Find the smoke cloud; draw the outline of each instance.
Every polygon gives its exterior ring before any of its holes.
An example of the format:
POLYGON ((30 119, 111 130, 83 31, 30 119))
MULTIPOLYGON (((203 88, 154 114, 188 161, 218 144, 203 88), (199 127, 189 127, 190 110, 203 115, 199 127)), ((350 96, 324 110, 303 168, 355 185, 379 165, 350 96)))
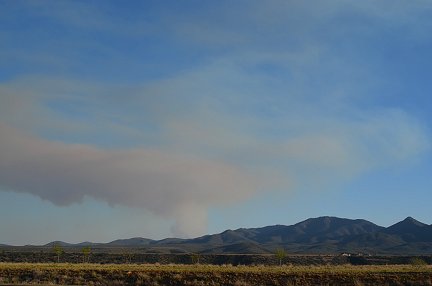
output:
POLYGON ((113 205, 118 204, 147 209, 156 214, 175 221, 174 234, 180 236, 204 234, 206 228, 206 211, 208 206, 233 202, 249 197, 256 190, 255 180, 239 168, 222 162, 200 159, 151 149, 111 150, 99 149, 91 146, 53 142, 24 134, 3 124, 0 124, 0 185, 4 188, 11 190, 30 193, 61 206, 82 202, 86 195, 113 205))

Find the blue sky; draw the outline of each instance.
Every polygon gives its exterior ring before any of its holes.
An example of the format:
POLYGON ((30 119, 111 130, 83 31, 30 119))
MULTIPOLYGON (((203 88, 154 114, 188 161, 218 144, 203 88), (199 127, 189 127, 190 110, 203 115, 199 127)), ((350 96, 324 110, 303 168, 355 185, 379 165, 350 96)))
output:
POLYGON ((307 218, 328 215, 351 218, 364 218, 386 227, 410 215, 429 224, 432 178, 431 134, 432 84, 430 80, 432 61, 432 2, 423 0, 405 1, 271 1, 1 1, 0 6, 0 211, 1 244, 40 244, 55 240, 71 242, 111 240, 136 236, 152 238, 191 237, 235 228, 294 223, 307 218))

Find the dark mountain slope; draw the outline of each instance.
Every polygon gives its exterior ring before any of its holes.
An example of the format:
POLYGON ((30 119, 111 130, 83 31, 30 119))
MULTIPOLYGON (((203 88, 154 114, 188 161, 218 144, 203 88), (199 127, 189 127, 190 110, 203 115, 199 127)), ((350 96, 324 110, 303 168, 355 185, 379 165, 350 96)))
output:
POLYGON ((67 243, 62 241, 55 241, 48 243, 43 246, 48 247, 60 246, 63 247, 69 247, 76 246, 76 244, 67 243))
POLYGON ((109 246, 143 246, 148 245, 153 242, 155 242, 153 240, 140 237, 134 237, 136 238, 125 239, 121 239, 115 240, 104 245, 109 246))
POLYGON ((138 247, 148 252, 163 253, 211 253, 215 254, 230 253, 245 254, 249 253, 258 254, 264 254, 273 253, 276 248, 283 247, 291 253, 327 253, 354 252, 392 254, 432 254, 432 226, 420 222, 410 217, 387 228, 382 227, 368 221, 360 219, 349 219, 325 216, 325 217, 312 218, 290 226, 280 225, 268 226, 260 228, 242 228, 235 230, 228 230, 218 234, 208 235, 191 239, 170 238, 157 241, 140 237, 136 238, 116 240, 106 244, 100 244, 84 243, 75 245, 62 242, 53 242, 45 246, 52 246, 56 244, 66 247, 89 245, 96 247, 138 247))
POLYGON ((397 235, 407 242, 424 242, 432 240, 432 227, 426 224, 420 222, 411 217, 408 217, 402 221, 395 224, 389 227, 385 231, 385 233, 397 235))
POLYGON ((244 242, 253 242, 249 238, 245 237, 243 233, 236 231, 231 230, 227 230, 219 234, 209 235, 193 239, 187 241, 187 243, 203 243, 215 245, 231 244, 235 243, 244 242))
POLYGON ((420 222, 411 217, 407 217, 407 218, 387 228, 386 231, 388 233, 413 233, 428 227, 429 225, 420 222))
POLYGON ((287 226, 279 225, 260 228, 248 229, 240 229, 235 231, 249 239, 263 244, 274 243, 318 243, 330 240, 339 240, 343 237, 374 232, 383 230, 383 228, 365 220, 356 220, 344 219, 333 217, 321 217, 317 218, 312 218, 291 226, 287 226))

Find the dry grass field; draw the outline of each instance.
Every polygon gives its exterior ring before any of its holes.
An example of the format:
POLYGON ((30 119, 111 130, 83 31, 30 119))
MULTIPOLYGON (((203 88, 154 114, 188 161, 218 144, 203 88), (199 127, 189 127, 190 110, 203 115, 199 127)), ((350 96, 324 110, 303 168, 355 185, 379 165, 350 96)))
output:
POLYGON ((221 266, 207 265, 166 265, 148 264, 144 265, 128 264, 119 265, 83 264, 61 264, 9 263, 0 263, 0 285, 22 284, 67 285, 213 285, 233 285, 237 286, 256 285, 432 285, 432 266, 397 265, 387 266, 354 266, 350 265, 336 266, 237 266, 225 265, 221 266))

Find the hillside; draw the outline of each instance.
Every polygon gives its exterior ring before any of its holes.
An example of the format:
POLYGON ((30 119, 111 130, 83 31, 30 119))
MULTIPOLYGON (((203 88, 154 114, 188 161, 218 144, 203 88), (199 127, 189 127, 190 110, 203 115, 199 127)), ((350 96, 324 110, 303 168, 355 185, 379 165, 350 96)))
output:
POLYGON ((71 244, 58 241, 49 243, 44 247, 50 247, 55 244, 59 244, 64 247, 80 247, 89 245, 95 248, 139 248, 148 253, 190 253, 188 252, 211 254, 264 254, 273 253, 276 248, 285 248, 289 253, 304 254, 334 254, 345 252, 379 254, 432 254, 432 226, 422 223, 410 217, 387 228, 383 227, 362 219, 350 219, 324 216, 326 217, 311 218, 290 226, 276 225, 257 228, 242 228, 234 230, 227 230, 221 233, 190 239, 169 238, 161 240, 153 240, 139 237, 127 239, 120 239, 105 244, 86 242, 78 244, 71 244))

